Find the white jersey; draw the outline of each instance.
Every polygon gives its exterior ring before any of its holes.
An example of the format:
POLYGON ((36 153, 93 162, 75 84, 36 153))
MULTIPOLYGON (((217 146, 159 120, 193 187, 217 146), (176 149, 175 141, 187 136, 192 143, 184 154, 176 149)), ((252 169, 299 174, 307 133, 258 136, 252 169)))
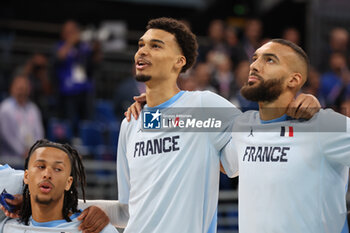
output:
MULTIPOLYGON (((53 232, 60 233, 64 232, 67 233, 80 233, 83 231, 79 231, 78 228, 81 222, 76 219, 81 213, 75 213, 70 217, 72 221, 68 222, 65 220, 58 220, 46 222, 37 222, 30 218, 29 225, 25 225, 20 223, 15 219, 8 219, 3 227, 3 233, 49 233, 53 232)), ((118 233, 115 227, 109 224, 100 232, 103 233, 118 233)))
POLYGON ((349 118, 329 110, 322 110, 309 121, 278 119, 267 122, 261 121, 257 111, 246 112, 237 118, 233 129, 232 140, 225 148, 221 159, 228 176, 233 177, 239 170, 239 233, 245 233, 257 232, 262 233, 294 233, 299 232, 306 233, 340 233, 346 221, 347 210, 346 205, 346 193, 350 160, 350 147, 349 118))
POLYGON ((1 165, 0 163, 0 193, 5 189, 6 189, 8 193, 15 194, 22 194, 23 182, 23 170, 16 170, 12 168, 8 165, 1 165))
MULTIPOLYGON (((0 163, 0 194, 5 188, 8 193, 13 194, 22 194, 23 180, 23 171, 21 170, 16 170, 12 168, 8 165, 1 165, 0 163)), ((2 211, 0 209, 0 231, 1 233, 1 228, 2 222, 5 218, 6 217, 2 211)))
POLYGON ((142 130, 142 116, 137 120, 132 119, 130 123, 123 121, 121 127, 119 139, 117 161, 117 169, 119 201, 129 205, 130 218, 124 233, 176 233, 180 232, 199 233, 216 232, 218 194, 219 186, 220 151, 229 140, 233 119, 241 113, 231 103, 219 96, 208 91, 198 92, 181 92, 152 110, 161 108, 163 116, 170 108, 187 108, 224 107, 232 110, 231 122, 226 122, 225 130, 218 132, 181 132, 177 131, 169 132, 164 131, 146 132, 142 130))

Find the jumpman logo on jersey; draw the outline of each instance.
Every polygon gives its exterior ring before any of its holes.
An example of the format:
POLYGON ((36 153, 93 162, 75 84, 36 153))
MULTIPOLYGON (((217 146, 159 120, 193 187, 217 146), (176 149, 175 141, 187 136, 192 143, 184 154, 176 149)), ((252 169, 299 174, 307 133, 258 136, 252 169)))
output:
POLYGON ((253 128, 251 126, 250 134, 247 136, 250 137, 250 136, 254 137, 253 132, 253 128))

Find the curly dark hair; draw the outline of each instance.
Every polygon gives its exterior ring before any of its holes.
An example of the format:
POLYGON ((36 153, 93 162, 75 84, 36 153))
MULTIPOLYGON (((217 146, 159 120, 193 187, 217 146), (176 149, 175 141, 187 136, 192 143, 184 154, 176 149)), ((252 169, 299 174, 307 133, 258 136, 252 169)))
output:
MULTIPOLYGON (((78 185, 77 180, 79 179, 82 192, 83 199, 85 203, 85 191, 84 187, 86 183, 85 171, 80 157, 77 151, 68 144, 62 144, 49 141, 50 140, 42 139, 36 142, 30 149, 27 157, 25 161, 25 169, 28 169, 29 160, 31 155, 37 148, 44 147, 52 147, 57 148, 65 152, 68 156, 70 160, 71 166, 71 176, 73 177, 73 181, 71 186, 69 190, 64 192, 64 199, 62 211, 62 215, 67 222, 70 222, 69 213, 75 213, 80 212, 78 209, 78 194, 77 187, 78 185)), ((23 193, 23 201, 20 212, 20 217, 19 221, 27 225, 29 224, 29 219, 32 214, 31 204, 29 190, 28 186, 25 183, 23 193)))
POLYGON ((182 68, 181 72, 184 72, 191 67, 192 67, 196 60, 197 54, 198 44, 195 36, 187 26, 183 23, 175 19, 171 18, 162 17, 162 18, 153 19, 149 21, 146 30, 153 29, 160 29, 168 32, 174 35, 186 59, 186 64, 182 68))

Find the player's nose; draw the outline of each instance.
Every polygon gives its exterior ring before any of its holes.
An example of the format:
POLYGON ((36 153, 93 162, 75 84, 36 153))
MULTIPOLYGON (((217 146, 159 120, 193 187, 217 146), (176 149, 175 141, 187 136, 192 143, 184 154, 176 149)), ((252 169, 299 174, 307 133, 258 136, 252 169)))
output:
POLYGON ((256 72, 260 71, 260 70, 259 66, 260 68, 259 62, 260 61, 257 60, 253 61, 250 65, 250 69, 251 73, 252 71, 256 72))
POLYGON ((51 179, 52 177, 52 169, 48 168, 46 168, 45 170, 44 168, 43 174, 43 178, 46 179, 51 179))

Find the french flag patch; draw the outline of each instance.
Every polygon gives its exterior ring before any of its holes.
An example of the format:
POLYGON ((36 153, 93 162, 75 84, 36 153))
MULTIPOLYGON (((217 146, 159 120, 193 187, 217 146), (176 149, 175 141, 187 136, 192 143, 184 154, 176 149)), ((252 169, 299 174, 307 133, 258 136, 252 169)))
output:
POLYGON ((280 136, 283 137, 293 137, 294 135, 294 131, 292 126, 282 126, 281 129, 280 136))

